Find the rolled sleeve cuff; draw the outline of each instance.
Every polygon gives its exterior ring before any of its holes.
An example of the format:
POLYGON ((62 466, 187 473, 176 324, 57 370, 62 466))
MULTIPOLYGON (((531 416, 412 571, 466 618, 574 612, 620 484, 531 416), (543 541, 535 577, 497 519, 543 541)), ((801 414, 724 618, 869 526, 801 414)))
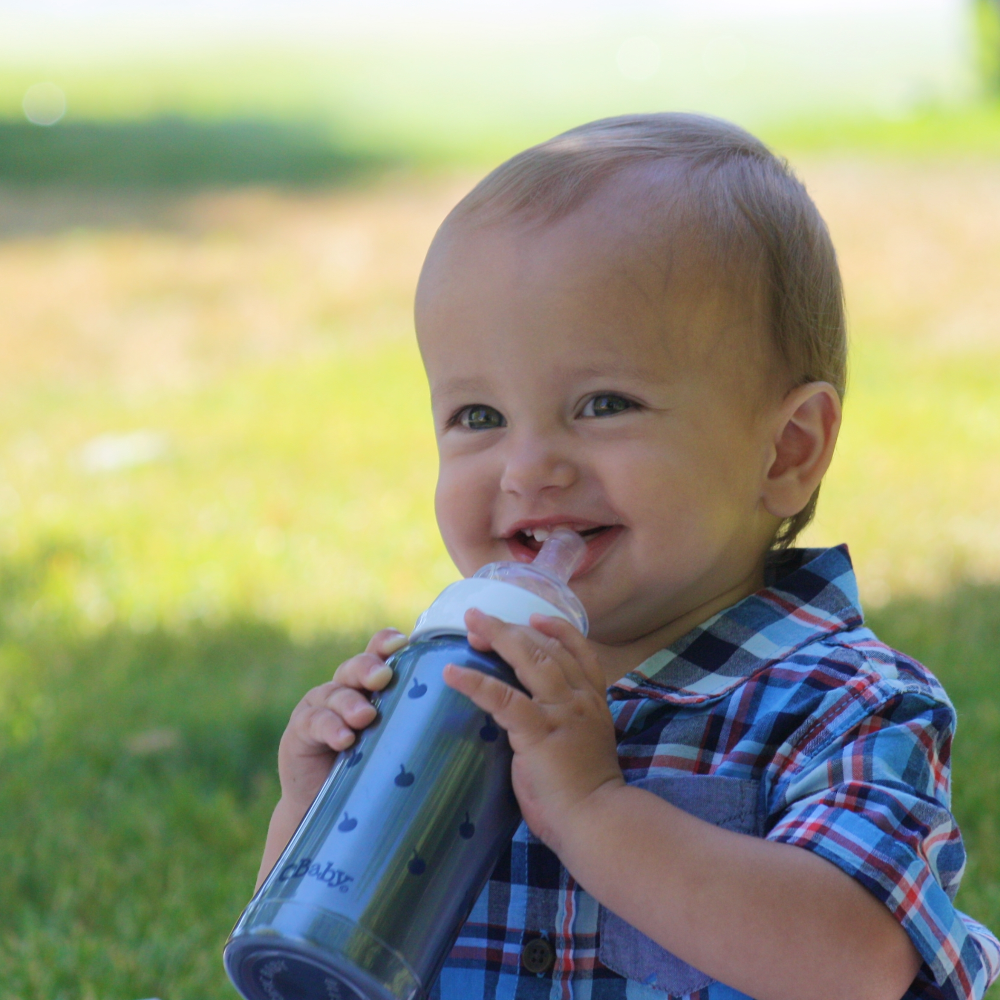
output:
POLYGON ((888 834, 862 815, 819 803, 792 810, 767 834, 767 839, 808 849, 832 863, 866 887, 877 898, 885 904, 910 937, 940 993, 907 993, 908 997, 939 995, 952 1000, 980 1000, 1000 972, 1000 943, 984 926, 960 913, 935 878, 926 860, 904 841, 888 834))

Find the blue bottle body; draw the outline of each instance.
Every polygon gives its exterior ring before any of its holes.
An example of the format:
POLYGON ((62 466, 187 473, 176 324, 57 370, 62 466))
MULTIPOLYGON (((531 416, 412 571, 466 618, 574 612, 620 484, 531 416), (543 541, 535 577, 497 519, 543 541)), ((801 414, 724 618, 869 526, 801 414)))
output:
POLYGON ((226 946, 225 961, 230 978, 248 1000, 416 1000, 431 986, 461 927, 521 818, 509 777, 512 755, 505 732, 466 698, 443 683, 442 669, 450 661, 478 669, 520 688, 511 668, 494 654, 472 650, 464 636, 448 635, 417 641, 393 656, 394 681, 377 699, 379 718, 340 759, 276 865, 239 920, 226 946))

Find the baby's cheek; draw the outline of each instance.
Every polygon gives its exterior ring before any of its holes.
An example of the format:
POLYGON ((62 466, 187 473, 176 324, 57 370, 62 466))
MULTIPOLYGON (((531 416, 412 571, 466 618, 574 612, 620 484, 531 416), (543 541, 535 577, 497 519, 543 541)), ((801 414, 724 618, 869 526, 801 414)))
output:
POLYGON ((492 507, 488 493, 473 480, 442 470, 435 495, 435 513, 440 532, 448 553, 463 575, 470 575, 488 559, 491 536, 490 514, 492 507))

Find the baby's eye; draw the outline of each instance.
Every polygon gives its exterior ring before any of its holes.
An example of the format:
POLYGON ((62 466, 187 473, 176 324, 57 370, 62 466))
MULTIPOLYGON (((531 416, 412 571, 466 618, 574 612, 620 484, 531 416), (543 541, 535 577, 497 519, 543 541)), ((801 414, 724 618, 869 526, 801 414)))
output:
POLYGON ((622 396, 606 393, 593 396, 586 402, 581 412, 582 417, 603 417, 615 415, 636 407, 634 402, 622 396))
POLYGON ((475 431, 493 429, 505 426, 506 421, 502 414, 494 408, 486 405, 476 404, 464 408, 456 413, 452 420, 452 424, 459 424, 467 429, 475 431))

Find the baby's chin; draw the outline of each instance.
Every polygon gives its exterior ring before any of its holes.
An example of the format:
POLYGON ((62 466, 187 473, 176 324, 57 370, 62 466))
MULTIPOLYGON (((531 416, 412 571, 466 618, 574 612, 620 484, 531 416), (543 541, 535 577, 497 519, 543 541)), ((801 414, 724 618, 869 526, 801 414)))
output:
POLYGON ((643 626, 629 613, 627 601, 615 600, 610 588, 601 588, 597 582, 585 580, 574 581, 572 587, 587 612, 589 625, 588 638, 595 642, 608 645, 624 645, 636 640, 644 634, 643 626))
POLYGON ((626 647, 641 639, 644 634, 628 624, 614 621, 598 619, 597 623, 591 620, 587 638, 591 641, 600 645, 611 647, 626 647))
POLYGON ((637 569, 634 573, 620 572, 618 567, 603 567, 599 565, 593 575, 573 582, 573 589, 586 609, 590 625, 588 637, 595 642, 611 646, 624 646, 634 643, 643 644, 662 630, 669 629, 688 609, 688 595, 676 581, 640 581, 637 569))

